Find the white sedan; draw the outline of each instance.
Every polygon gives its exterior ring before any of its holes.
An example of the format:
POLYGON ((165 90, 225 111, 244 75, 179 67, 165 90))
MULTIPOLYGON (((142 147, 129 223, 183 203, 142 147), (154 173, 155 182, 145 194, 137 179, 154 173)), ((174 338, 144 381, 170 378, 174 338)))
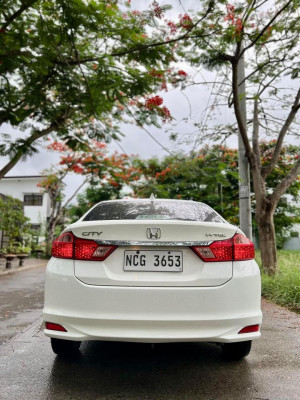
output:
POLYGON ((191 201, 151 199, 105 201, 96 205, 79 220, 70 226, 53 242, 52 255, 47 267, 45 289, 45 304, 43 312, 46 335, 50 337, 53 350, 57 355, 67 355, 78 351, 81 342, 90 340, 144 342, 154 343, 163 342, 214 342, 220 344, 226 357, 239 360, 249 353, 252 340, 260 337, 260 327, 262 320, 260 271, 254 259, 254 245, 237 227, 230 224, 206 204, 191 201))

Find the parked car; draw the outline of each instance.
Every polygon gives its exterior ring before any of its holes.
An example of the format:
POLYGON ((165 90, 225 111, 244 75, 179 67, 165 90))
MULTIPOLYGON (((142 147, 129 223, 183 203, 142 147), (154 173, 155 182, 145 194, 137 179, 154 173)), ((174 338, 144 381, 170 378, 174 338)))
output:
POLYGON ((215 211, 206 204, 192 201, 151 199, 105 201, 96 205, 75 223, 71 225, 53 242, 52 255, 47 267, 45 289, 45 304, 43 312, 46 335, 50 337, 53 350, 58 356, 77 352, 81 342, 90 340, 144 342, 154 343, 163 342, 214 342, 221 345, 225 356, 234 359, 241 359, 249 353, 252 340, 259 338, 262 315, 260 305, 261 288, 259 268, 254 260, 255 250, 252 242, 235 226, 228 223, 215 211))

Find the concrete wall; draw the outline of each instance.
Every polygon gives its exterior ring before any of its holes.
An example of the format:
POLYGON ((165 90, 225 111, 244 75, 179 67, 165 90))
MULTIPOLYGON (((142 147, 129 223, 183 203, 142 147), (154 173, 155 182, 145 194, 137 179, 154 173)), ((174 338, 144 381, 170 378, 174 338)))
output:
POLYGON ((292 231, 294 232, 298 232, 299 236, 297 237, 290 237, 284 244, 283 248, 287 250, 300 250, 300 224, 295 224, 293 227, 292 231))
MULTIPOLYGON (((41 194, 40 190, 37 186, 37 183, 41 180, 41 176, 36 176, 28 177, 25 176, 21 177, 5 177, 0 180, 0 193, 11 196, 20 200, 23 202, 25 194, 41 194)), ((33 224, 40 224, 45 223, 46 219, 50 214, 50 200, 48 194, 43 194, 43 201, 41 206, 24 206, 24 213, 26 217, 30 218, 30 222, 33 224)))
POLYGON ((294 238, 290 238, 284 243, 284 247, 282 247, 286 250, 300 250, 300 237, 292 237, 294 238))
MULTIPOLYGON (((288 250, 300 250, 300 224, 295 224, 293 227, 292 231, 295 232, 299 232, 299 237, 291 237, 286 240, 283 246, 283 249, 288 250)), ((256 249, 259 249, 259 246, 258 237, 255 237, 255 235, 253 235, 253 242, 255 246, 256 249)))

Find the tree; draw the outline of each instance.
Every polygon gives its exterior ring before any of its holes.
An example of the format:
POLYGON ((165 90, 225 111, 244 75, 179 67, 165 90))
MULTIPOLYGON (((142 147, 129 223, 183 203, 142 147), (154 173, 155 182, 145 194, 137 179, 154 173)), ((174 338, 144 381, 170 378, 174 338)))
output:
MULTIPOLYGON (((200 201, 208 204, 221 214, 224 218, 235 225, 239 224, 239 211, 238 207, 239 197, 239 180, 237 172, 238 158, 238 150, 216 145, 210 148, 206 146, 193 154, 178 154, 166 157, 161 160, 156 159, 144 160, 135 159, 135 164, 141 175, 140 179, 131 184, 135 194, 140 197, 148 197, 153 193, 160 198, 176 198, 200 201)), ((294 181, 287 191, 290 200, 282 199, 277 206, 274 216, 274 222, 277 246, 281 247, 295 224, 300 222, 300 208, 296 206, 300 196, 300 179, 294 181), (291 198, 295 203, 290 203, 291 198)), ((276 167, 266 180, 266 191, 271 192, 276 187, 283 177, 289 173, 292 167, 291 163, 300 151, 299 146, 288 145, 282 148, 280 158, 276 167)), ((273 153, 276 141, 261 142, 262 164, 267 165, 269 161, 269 156, 273 153)), ((253 215, 255 215, 255 200, 253 197, 252 202, 253 215)), ((253 228, 257 230, 255 223, 253 228)))
POLYGON ((123 184, 127 183, 137 178, 136 170, 131 164, 130 158, 125 154, 120 154, 116 153, 108 155, 105 143, 94 141, 83 147, 80 143, 75 150, 71 149, 68 145, 62 142, 54 141, 47 148, 59 152, 61 160, 58 167, 53 167, 49 170, 44 171, 44 177, 38 185, 43 192, 47 192, 51 201, 51 213, 47 222, 46 233, 46 254, 50 255, 51 244, 52 244, 56 227, 60 222, 68 206, 76 195, 87 182, 91 182, 101 184, 104 182, 104 186, 108 186, 112 187, 116 190, 120 190, 123 184), (63 179, 70 173, 75 173, 86 177, 69 198, 64 200, 63 190, 64 186, 63 179))
POLYGON ((143 160, 136 159, 134 162, 136 167, 141 171, 141 178, 135 182, 131 183, 135 195, 139 197, 150 197, 152 192, 159 198, 170 198, 200 201, 205 202, 215 209, 227 219, 234 224, 238 224, 238 176, 236 170, 236 150, 234 150, 218 146, 211 148, 206 146, 195 153, 190 155, 186 154, 176 154, 172 156, 168 156, 161 160, 157 159, 143 160))
POLYGON ((286 135, 296 133, 296 117, 300 107, 300 90, 296 80, 300 70, 298 41, 299 37, 299 2, 292 0, 280 0, 276 2, 252 0, 242 3, 229 4, 222 0, 217 2, 209 0, 201 3, 203 9, 194 15, 184 14, 174 26, 174 38, 178 29, 185 29, 188 33, 184 39, 180 38, 181 44, 177 50, 177 54, 194 65, 201 65, 211 70, 216 69, 223 75, 222 86, 228 85, 229 90, 221 93, 222 98, 226 98, 228 106, 233 108, 234 114, 245 148, 245 154, 249 161, 256 201, 255 216, 258 229, 263 268, 271 275, 276 272, 277 260, 274 224, 274 214, 281 197, 298 177, 300 170, 300 154, 291 159, 291 167, 287 175, 282 176, 276 187, 269 192, 266 188, 267 179, 277 167, 286 135), (274 136, 276 143, 267 163, 263 164, 260 144, 261 138, 274 136), (246 93, 240 94, 239 89, 238 66, 242 57, 246 57, 247 65, 245 81, 247 87, 246 93), (250 116, 245 123, 241 109, 241 97, 245 97, 250 116), (247 129, 248 125, 252 130, 252 140, 248 138, 247 129))
POLYGON ((72 222, 76 222, 80 218, 93 206, 101 201, 103 201, 122 198, 121 192, 123 188, 120 184, 118 187, 112 185, 107 182, 98 182, 93 179, 83 193, 78 194, 77 199, 77 205, 71 205, 66 210, 68 217, 70 217, 72 222))
POLYGON ((16 242, 19 242, 23 240, 23 236, 29 231, 29 227, 25 224, 30 220, 24 214, 23 205, 21 201, 10 196, 5 196, 5 198, 0 197, 0 216, 1 214, 0 223, 0 230, 4 231, 8 239, 8 251, 12 252, 16 242))
POLYGON ((169 110, 162 104, 162 99, 152 95, 168 81, 172 82, 183 79, 175 70, 166 70, 173 56, 170 47, 154 44, 148 36, 148 25, 152 23, 155 16, 154 10, 141 13, 123 8, 130 5, 130 1, 121 2, 98 0, 94 1, 74 0, 67 1, 61 0, 7 0, 1 1, 0 14, 0 124, 8 123, 15 127, 29 130, 29 133, 15 141, 5 133, 3 142, 0 146, 0 154, 9 156, 10 160, 0 171, 0 179, 22 158, 35 152, 38 140, 54 132, 72 147, 82 140, 82 136, 86 134, 90 139, 103 140, 117 139, 119 135, 119 122, 126 115, 139 124, 156 123, 156 116, 166 120, 170 118, 169 110))

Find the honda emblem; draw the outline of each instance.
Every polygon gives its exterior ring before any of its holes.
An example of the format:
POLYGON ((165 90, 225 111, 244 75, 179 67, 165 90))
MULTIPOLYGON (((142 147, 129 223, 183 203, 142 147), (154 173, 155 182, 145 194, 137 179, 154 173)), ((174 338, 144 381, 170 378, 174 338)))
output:
POLYGON ((160 228, 147 228, 147 238, 150 239, 160 239, 161 235, 161 231, 160 228))

